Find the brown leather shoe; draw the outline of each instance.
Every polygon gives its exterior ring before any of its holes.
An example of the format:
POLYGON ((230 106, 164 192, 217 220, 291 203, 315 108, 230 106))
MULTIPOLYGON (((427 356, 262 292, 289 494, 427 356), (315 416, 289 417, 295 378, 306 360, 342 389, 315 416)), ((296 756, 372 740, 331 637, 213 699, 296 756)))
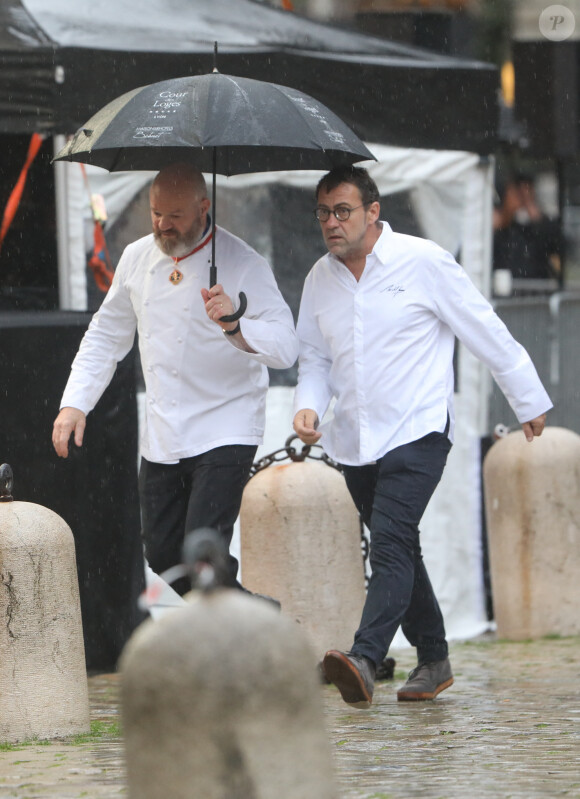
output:
POLYGON ((454 682, 449 659, 430 663, 420 664, 410 672, 407 682, 397 693, 397 700, 402 701, 409 701, 432 700, 442 691, 451 686, 454 682))
POLYGON ((346 653, 335 650, 329 650, 323 660, 323 668, 326 678, 338 688, 345 702, 359 709, 368 709, 372 703, 374 688, 374 681, 376 668, 373 662, 364 656, 351 653, 346 653))

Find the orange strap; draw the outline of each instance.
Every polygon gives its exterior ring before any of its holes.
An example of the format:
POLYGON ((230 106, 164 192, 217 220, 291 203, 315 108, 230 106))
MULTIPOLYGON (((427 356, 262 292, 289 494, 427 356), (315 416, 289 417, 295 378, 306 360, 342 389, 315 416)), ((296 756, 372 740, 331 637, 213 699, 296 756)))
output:
POLYGON ((290 11, 294 11, 294 9, 293 4, 291 0, 282 0, 282 9, 290 11))
POLYGON ((102 224, 97 220, 94 221, 94 242, 93 253, 88 263, 89 267, 91 268, 96 285, 102 291, 106 293, 111 286, 113 275, 111 264, 102 224))
POLYGON ((94 224, 93 233, 93 238, 94 242, 92 255, 89 260, 88 265, 92 271, 95 282, 98 288, 106 294, 111 285, 114 274, 112 267, 102 223, 95 215, 88 178, 84 164, 80 164, 85 184, 89 197, 90 206, 93 211, 94 224))
POLYGON ((0 249, 17 211, 20 203, 25 185, 28 172, 30 167, 38 153, 43 141, 43 136, 37 133, 33 133, 31 138, 25 163, 22 169, 19 177, 14 187, 6 204, 0 229, 0 249))

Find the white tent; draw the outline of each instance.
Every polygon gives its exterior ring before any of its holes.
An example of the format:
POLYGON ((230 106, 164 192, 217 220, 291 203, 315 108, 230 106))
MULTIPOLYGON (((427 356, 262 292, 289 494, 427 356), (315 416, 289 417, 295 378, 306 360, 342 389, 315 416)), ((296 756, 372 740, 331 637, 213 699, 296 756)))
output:
MULTIPOLYGON (((489 627, 485 616, 481 540, 480 438, 487 433, 487 413, 490 378, 484 367, 464 348, 459 347, 455 442, 443 479, 429 507, 422 524, 422 542, 425 559, 446 620, 448 636, 455 639, 473 637, 489 627)), ((474 283, 485 295, 489 297, 492 223, 493 162, 472 153, 398 148, 368 144, 378 161, 365 164, 384 196, 407 190, 422 235, 435 241, 457 256, 474 283)), ((90 218, 87 193, 78 164, 56 163, 59 204, 61 303, 63 308, 86 309, 85 267, 87 222, 90 218)), ((103 195, 110 221, 123 211, 131 198, 151 180, 152 173, 110 174, 100 169, 87 167, 91 191, 103 195)), ((322 173, 297 171, 243 175, 217 179, 219 212, 221 199, 229 197, 228 208, 235 207, 238 192, 243 205, 243 195, 251 187, 274 183, 303 189, 311 193, 322 173)), ((267 422, 265 440, 258 453, 259 458, 281 448, 292 431, 292 387, 278 386, 270 389, 267 406, 267 422)), ((225 226, 244 237, 244 230, 234 230, 230 220, 218 217, 225 226)), ((404 637, 400 633, 394 644, 404 645, 404 637)), ((300 220, 293 220, 293 230, 300 226, 300 220)))

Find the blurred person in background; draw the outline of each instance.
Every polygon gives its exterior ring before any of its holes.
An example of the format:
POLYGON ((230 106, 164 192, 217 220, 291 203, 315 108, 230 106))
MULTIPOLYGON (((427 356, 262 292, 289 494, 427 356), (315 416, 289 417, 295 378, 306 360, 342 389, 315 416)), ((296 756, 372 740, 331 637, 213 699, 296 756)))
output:
POLYGON ((562 283, 562 263, 564 252, 564 240, 558 219, 553 219, 543 212, 537 200, 533 178, 529 174, 517 173, 508 180, 500 194, 500 203, 494 208, 493 221, 494 232, 493 247, 493 270, 509 270, 513 279, 521 279, 525 278, 538 280, 555 279, 562 283))

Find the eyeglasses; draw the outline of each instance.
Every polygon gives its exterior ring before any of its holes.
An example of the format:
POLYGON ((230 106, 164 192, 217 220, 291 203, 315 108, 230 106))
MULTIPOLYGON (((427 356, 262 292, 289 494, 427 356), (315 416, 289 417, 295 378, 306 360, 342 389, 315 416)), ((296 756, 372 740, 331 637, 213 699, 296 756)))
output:
POLYGON ((343 222, 347 221, 353 211, 363 207, 371 203, 364 203, 353 208, 345 205, 340 205, 333 209, 322 206, 323 207, 317 207, 314 211, 314 215, 317 220, 321 222, 327 222, 332 213, 338 221, 343 222))

